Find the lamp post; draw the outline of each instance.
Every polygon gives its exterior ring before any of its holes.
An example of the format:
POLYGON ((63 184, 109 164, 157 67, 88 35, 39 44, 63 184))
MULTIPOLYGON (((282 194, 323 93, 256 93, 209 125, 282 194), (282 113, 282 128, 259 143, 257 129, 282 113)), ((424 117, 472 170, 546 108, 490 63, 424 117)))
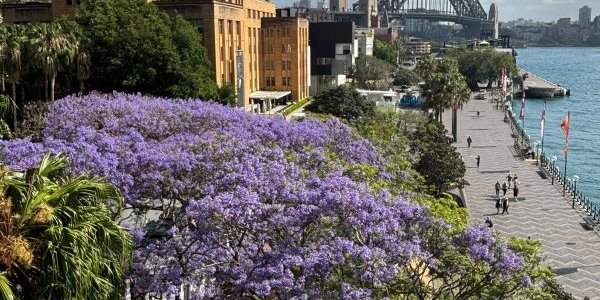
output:
POLYGON ((575 202, 577 194, 577 181, 579 180, 579 176, 575 175, 572 178, 572 179, 574 183, 574 194, 572 202, 572 208, 575 208, 575 202))
MULTIPOLYGON (((551 161, 551 167, 552 173, 554 172, 555 168, 555 163, 557 159, 557 156, 553 155, 555 156, 552 156, 551 161)), ((550 174, 552 175, 552 185, 554 185, 554 178, 555 178, 554 174, 550 174)))
POLYGON ((537 142, 534 142, 534 153, 536 161, 536 165, 539 165, 539 141, 535 141, 537 142))

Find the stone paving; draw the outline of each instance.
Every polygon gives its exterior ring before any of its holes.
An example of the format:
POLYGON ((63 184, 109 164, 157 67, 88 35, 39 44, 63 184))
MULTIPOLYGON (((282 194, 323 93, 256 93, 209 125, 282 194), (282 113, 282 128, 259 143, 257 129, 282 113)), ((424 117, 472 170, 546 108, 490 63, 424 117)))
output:
MULTIPOLYGON (((558 184, 553 186, 549 180, 541 177, 534 161, 524 161, 518 158, 512 147, 514 142, 509 125, 503 122, 503 112, 496 110, 494 105, 486 100, 476 100, 472 99, 458 114, 458 138, 457 149, 462 155, 467 167, 466 180, 471 184, 466 187, 467 201, 472 223, 482 223, 488 215, 493 221, 495 228, 503 233, 540 240, 543 245, 543 253, 546 257, 546 262, 554 268, 560 282, 568 291, 581 300, 586 296, 592 299, 600 299, 600 236, 598 232, 585 230, 582 225, 583 221, 581 212, 572 209, 569 199, 563 198, 558 184), (518 201, 510 200, 509 215, 496 215, 494 185, 498 179, 501 184, 506 180, 506 176, 509 171, 517 174, 521 184, 518 201), (475 158, 477 154, 481 156, 481 165, 477 170, 475 158), (467 146, 466 138, 470 135, 473 141, 470 150, 467 146), (481 117, 476 117, 479 110, 481 117)), ((451 111, 444 114, 445 128, 451 128, 451 111)), ((547 130, 561 130, 558 128, 547 128, 547 130)))

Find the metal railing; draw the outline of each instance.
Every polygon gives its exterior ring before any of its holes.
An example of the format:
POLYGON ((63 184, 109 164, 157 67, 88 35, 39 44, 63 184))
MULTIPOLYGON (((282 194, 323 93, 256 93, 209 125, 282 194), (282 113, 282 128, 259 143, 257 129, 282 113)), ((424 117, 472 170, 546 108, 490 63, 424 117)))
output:
POLYGON ((600 202, 594 201, 577 188, 577 183, 578 177, 574 176, 570 178, 561 172, 560 166, 556 165, 556 156, 548 158, 544 152, 539 153, 535 147, 538 145, 532 145, 529 137, 519 124, 513 115, 509 112, 507 114, 513 135, 515 139, 515 149, 520 150, 519 154, 523 159, 526 154, 523 150, 528 149, 535 149, 536 161, 538 163, 540 170, 546 174, 552 182, 552 186, 556 184, 562 186, 563 196, 567 199, 571 198, 573 210, 577 207, 587 214, 589 218, 584 218, 586 224, 591 226, 600 225, 600 202))

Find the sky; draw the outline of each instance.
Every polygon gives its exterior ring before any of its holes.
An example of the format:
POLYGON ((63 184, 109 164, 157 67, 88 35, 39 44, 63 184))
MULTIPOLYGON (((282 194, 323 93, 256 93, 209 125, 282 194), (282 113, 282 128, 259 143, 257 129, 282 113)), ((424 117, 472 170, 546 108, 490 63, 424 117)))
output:
MULTIPOLYGON (((519 18, 531 19, 539 21, 554 21, 562 17, 571 17, 574 21, 578 19, 578 12, 580 7, 587 5, 592 8, 592 20, 595 16, 600 15, 600 0, 497 0, 495 1, 499 6, 499 12, 501 21, 506 21, 515 20, 519 18)), ((487 12, 490 5, 493 1, 491 0, 479 0, 487 12)))
MULTIPOLYGON (((579 8, 585 5, 592 7, 592 20, 595 16, 600 15, 600 0, 494 0, 499 5, 501 21, 506 21, 515 20, 519 18, 532 19, 538 21, 554 21, 562 17, 571 17, 574 21, 578 19, 578 12, 579 8)), ((290 6, 295 0, 274 0, 278 6, 290 6)), ((483 7, 488 11, 489 7, 493 0, 480 0, 483 7)), ((313 6, 316 5, 316 0, 312 0, 313 6)))

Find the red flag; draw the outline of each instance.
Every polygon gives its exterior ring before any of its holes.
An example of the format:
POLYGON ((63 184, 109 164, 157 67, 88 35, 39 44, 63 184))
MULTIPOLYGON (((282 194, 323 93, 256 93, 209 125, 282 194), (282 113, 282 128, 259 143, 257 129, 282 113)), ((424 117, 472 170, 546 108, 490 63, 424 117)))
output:
POLYGON ((566 116, 563 119, 561 123, 561 128, 565 137, 568 143, 569 132, 570 124, 570 112, 568 112, 566 116))

